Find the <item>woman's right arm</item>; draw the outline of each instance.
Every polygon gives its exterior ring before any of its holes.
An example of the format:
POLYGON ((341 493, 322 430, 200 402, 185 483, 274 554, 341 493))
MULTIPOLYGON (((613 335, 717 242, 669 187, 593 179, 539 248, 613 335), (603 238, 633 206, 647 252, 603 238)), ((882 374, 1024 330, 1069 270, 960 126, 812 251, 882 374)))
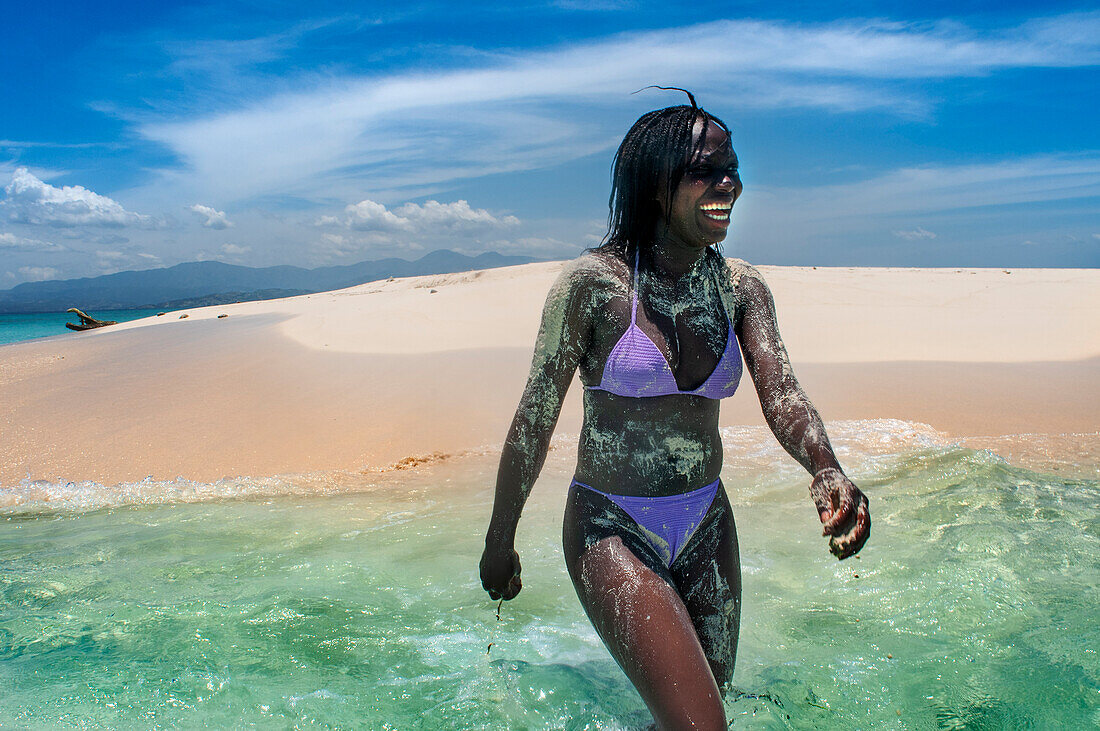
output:
POLYGON ((503 447, 497 479, 493 513, 487 533, 480 569, 483 586, 493 599, 512 599, 521 589, 519 558, 514 549, 515 534, 520 515, 531 489, 544 463, 551 437, 567 391, 590 337, 591 280, 582 267, 575 263, 566 268, 552 287, 545 304, 529 377, 503 447))

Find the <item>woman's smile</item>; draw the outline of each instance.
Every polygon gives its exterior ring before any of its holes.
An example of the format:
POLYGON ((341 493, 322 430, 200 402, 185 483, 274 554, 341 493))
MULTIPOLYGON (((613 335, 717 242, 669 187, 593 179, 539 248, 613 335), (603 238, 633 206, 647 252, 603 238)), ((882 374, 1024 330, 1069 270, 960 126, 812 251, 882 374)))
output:
POLYGON ((712 203, 704 204, 699 207, 704 216, 712 220, 728 224, 732 207, 732 201, 725 203, 712 203))

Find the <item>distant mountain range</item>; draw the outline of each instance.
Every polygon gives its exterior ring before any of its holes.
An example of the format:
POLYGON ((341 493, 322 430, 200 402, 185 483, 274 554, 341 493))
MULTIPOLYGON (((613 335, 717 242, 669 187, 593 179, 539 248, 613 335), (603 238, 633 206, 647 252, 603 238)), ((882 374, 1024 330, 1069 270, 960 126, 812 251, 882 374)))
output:
POLYGON ((97 277, 24 283, 0 292, 0 313, 60 312, 74 306, 84 310, 164 308, 173 309, 283 297, 333 290, 382 279, 487 269, 529 263, 540 260, 524 256, 508 256, 490 252, 471 257, 448 250, 436 250, 415 261, 393 258, 311 269, 289 266, 255 268, 210 261, 182 263, 168 268, 121 272, 97 277))

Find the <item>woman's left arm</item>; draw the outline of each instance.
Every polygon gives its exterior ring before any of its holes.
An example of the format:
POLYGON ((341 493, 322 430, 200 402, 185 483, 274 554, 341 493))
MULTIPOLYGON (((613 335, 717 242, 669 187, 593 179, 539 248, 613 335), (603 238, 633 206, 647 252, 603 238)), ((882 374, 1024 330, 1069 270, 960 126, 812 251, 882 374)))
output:
POLYGON ((738 307, 735 328, 767 422, 783 448, 813 475, 810 492, 823 524, 823 535, 830 536, 830 550, 841 560, 858 552, 869 538, 871 525, 867 498, 843 473, 833 451, 820 416, 801 388, 791 367, 785 347, 779 334, 773 298, 769 289, 755 269, 746 266, 733 283, 738 307))

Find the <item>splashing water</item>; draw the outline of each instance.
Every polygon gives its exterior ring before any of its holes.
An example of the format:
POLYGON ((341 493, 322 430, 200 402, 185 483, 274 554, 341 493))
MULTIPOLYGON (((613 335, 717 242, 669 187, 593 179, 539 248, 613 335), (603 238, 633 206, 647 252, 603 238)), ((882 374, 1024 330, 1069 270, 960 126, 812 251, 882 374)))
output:
MULTIPOLYGON (((473 455, 397 473, 228 481, 213 485, 145 482, 123 487, 29 484, 5 494, 0 546, 0 726, 222 727, 258 724, 452 729, 485 728, 623 729, 644 726, 650 718, 638 696, 599 642, 574 595, 560 555, 561 514, 575 451, 556 448, 519 526, 525 590, 501 609, 481 591, 476 569, 492 499, 493 455, 473 455)), ((1100 723, 1100 633, 1094 615, 1100 600, 1100 480, 1047 476, 1011 466, 992 453, 953 446, 931 430, 900 421, 829 425, 845 466, 872 499, 873 535, 861 557, 838 564, 827 552, 807 490, 808 479, 762 429, 725 429, 727 464, 723 474, 739 526, 744 575, 744 609, 738 664, 726 711, 738 728, 848 728, 886 725, 919 728, 1084 727, 1100 723)))

